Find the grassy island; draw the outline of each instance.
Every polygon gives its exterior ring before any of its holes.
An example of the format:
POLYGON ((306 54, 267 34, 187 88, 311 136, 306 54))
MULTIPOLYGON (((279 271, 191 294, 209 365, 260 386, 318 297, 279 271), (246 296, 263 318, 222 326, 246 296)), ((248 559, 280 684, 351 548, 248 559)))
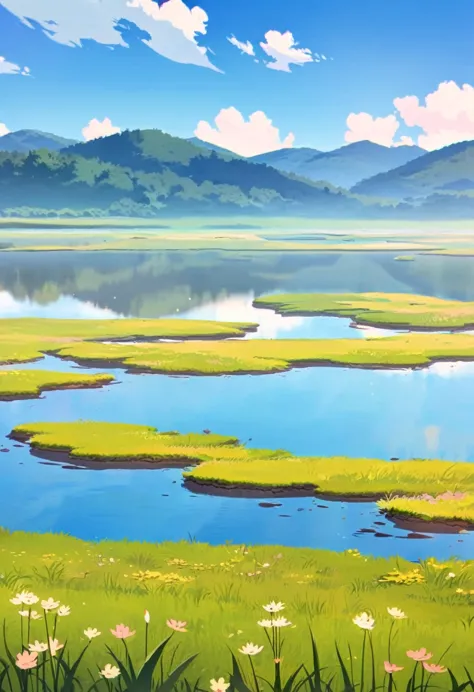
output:
POLYGON ((38 398, 43 391, 53 390, 85 388, 97 388, 115 381, 113 376, 105 374, 82 374, 55 372, 40 370, 8 370, 0 372, 0 400, 10 400, 26 398, 38 398))
POLYGON ((120 463, 130 465, 146 462, 159 465, 179 462, 193 468, 183 473, 187 482, 211 493, 215 488, 243 494, 318 494, 349 497, 380 497, 390 493, 416 495, 427 493, 435 494, 474 491, 474 464, 433 460, 411 460, 388 462, 384 460, 342 457, 296 457, 284 450, 267 450, 248 448, 235 438, 212 434, 182 434, 175 432, 160 432, 149 426, 82 421, 68 423, 30 423, 14 427, 12 438, 28 441, 32 448, 64 453, 64 458, 78 462, 120 463))
MULTIPOLYGON (((366 608, 375 619, 377 635, 373 642, 377 665, 377 678, 382 680, 387 641, 391 627, 393 660, 406 667, 396 678, 404 691, 413 667, 405 651, 427 647, 436 663, 449 645, 453 645, 441 663, 451 668, 460 679, 465 679, 464 665, 472 671, 468 629, 473 602, 474 578, 473 563, 453 560, 443 563, 430 560, 417 565, 399 558, 379 559, 363 556, 355 549, 343 553, 272 546, 249 547, 236 545, 214 546, 189 542, 149 544, 127 542, 87 542, 65 535, 13 533, 0 529, 0 612, 6 623, 7 639, 13 648, 20 640, 20 608, 9 601, 25 589, 43 599, 50 598, 70 608, 70 616, 58 618, 56 637, 61 644, 66 643, 74 661, 86 644, 84 628, 96 628, 99 633, 86 652, 78 673, 85 690, 92 686, 88 668, 94 673, 111 659, 106 646, 121 655, 123 647, 109 631, 121 622, 136 633, 126 641, 134 663, 143 661, 144 609, 150 611, 150 649, 171 634, 165 623, 169 617, 187 622, 185 633, 174 633, 171 649, 178 645, 177 663, 198 652, 198 656, 184 675, 192 684, 200 677, 202 689, 209 689, 208 680, 220 675, 227 677, 231 669, 230 650, 244 667, 247 660, 238 650, 249 641, 265 647, 255 661, 259 673, 269 678, 273 670, 273 657, 259 620, 269 617, 261 607, 274 599, 283 601, 283 614, 291 624, 283 631, 284 645, 283 673, 285 678, 302 663, 312 670, 312 657, 308 628, 312 629, 317 641, 324 675, 340 677, 335 645, 336 639, 346 665, 351 666, 348 644, 355 658, 354 666, 359 676, 362 633, 352 619, 366 608), (396 623, 386 609, 397 607, 407 616, 396 623)), ((31 621, 31 639, 44 641, 44 618, 31 621)), ((448 673, 436 680, 438 689, 451 689, 448 673)), ((34 608, 42 614, 40 602, 34 608)))
POLYGON ((283 372, 295 367, 329 366, 351 366, 361 368, 425 367, 435 362, 445 360, 474 360, 474 334, 403 334, 385 338, 351 339, 250 340, 208 341, 195 341, 175 343, 141 343, 133 345, 79 341, 59 346, 50 345, 47 350, 63 358, 97 367, 122 366, 131 371, 200 375, 243 374, 251 373, 258 374, 283 372))
POLYGON ((327 315, 352 318, 356 323, 380 327, 423 330, 460 329, 474 327, 474 302, 447 300, 432 297, 408 294, 370 293, 349 293, 347 294, 280 294, 260 297, 254 301, 255 307, 270 308, 283 315, 327 315))
POLYGON ((256 330, 257 325, 249 323, 241 323, 170 319, 130 319, 94 320, 33 318, 0 319, 0 364, 14 363, 32 361, 43 357, 45 352, 54 352, 66 344, 84 341, 150 341, 161 339, 218 339, 243 337, 247 332, 256 330))

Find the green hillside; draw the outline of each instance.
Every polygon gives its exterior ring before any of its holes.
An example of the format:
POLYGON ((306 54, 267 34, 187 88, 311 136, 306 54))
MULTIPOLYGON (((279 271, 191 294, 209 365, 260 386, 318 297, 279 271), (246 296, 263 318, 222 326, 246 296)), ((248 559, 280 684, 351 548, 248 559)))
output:
POLYGON ((474 140, 454 144, 426 154, 406 164, 388 172, 377 175, 361 182, 353 187, 351 191, 366 195, 373 195, 392 198, 398 200, 409 198, 426 197, 434 193, 457 194, 466 195, 474 192, 474 140))
POLYGON ((76 215, 99 215, 103 214, 137 216, 238 213, 311 214, 326 217, 343 217, 358 216, 364 208, 363 204, 348 193, 337 191, 328 186, 286 175, 272 168, 195 146, 191 142, 165 134, 157 130, 136 130, 75 145, 58 152, 42 150, 25 154, 0 152, 0 211, 5 216, 12 216, 28 207, 30 215, 36 216, 46 212, 76 215))

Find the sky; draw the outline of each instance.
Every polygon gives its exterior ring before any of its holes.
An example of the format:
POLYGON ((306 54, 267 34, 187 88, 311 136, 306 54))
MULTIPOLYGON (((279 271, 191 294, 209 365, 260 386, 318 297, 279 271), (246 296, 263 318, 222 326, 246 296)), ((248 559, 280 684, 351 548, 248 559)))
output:
POLYGON ((80 140, 109 135, 127 129, 156 128, 180 137, 197 137, 248 156, 285 147, 310 147, 327 152, 351 142, 367 139, 386 146, 417 145, 429 150, 474 138, 474 0, 292 0, 166 0, 58 0, 0 0, 0 136, 21 129, 36 129, 80 140))

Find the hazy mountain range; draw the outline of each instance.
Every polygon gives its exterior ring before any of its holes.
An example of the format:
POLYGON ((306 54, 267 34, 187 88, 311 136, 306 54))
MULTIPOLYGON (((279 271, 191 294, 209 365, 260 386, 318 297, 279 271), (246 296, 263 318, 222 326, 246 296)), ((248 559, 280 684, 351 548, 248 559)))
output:
POLYGON ((29 129, 0 137, 0 213, 4 216, 52 215, 89 216, 103 215, 150 216, 200 214, 205 215, 230 214, 307 215, 325 217, 367 218, 402 217, 474 217, 474 141, 457 144, 429 153, 416 147, 387 148, 370 142, 357 142, 331 152, 321 152, 308 148, 285 149, 247 159, 199 140, 173 137, 158 130, 139 130, 81 143, 29 129))

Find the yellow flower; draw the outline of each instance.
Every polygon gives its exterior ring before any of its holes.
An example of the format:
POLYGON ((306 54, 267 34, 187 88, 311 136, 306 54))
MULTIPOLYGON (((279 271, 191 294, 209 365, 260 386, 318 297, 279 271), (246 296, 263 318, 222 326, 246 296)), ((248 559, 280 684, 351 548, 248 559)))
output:
POLYGON ((252 643, 248 643, 238 650, 240 651, 239 652, 246 655, 253 656, 258 654, 264 649, 263 645, 259 647, 259 646, 252 643))
POLYGON ((120 672, 119 668, 110 664, 106 664, 104 668, 100 673, 101 676, 107 679, 113 679, 119 676, 120 672))
POLYGON ((388 613, 389 613, 393 618, 398 620, 407 618, 406 614, 403 611, 396 607, 392 607, 394 608, 387 608, 388 613))
POLYGON ((353 622, 360 628, 366 630, 372 630, 375 625, 375 620, 368 613, 364 612, 353 618, 353 622))
POLYGON ((226 683, 223 677, 221 677, 217 680, 211 678, 210 685, 211 692, 226 692, 226 690, 230 687, 230 683, 226 683))

